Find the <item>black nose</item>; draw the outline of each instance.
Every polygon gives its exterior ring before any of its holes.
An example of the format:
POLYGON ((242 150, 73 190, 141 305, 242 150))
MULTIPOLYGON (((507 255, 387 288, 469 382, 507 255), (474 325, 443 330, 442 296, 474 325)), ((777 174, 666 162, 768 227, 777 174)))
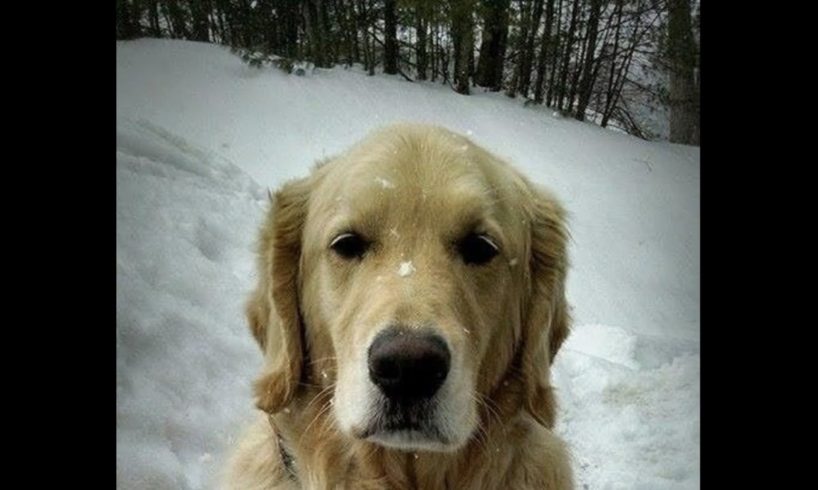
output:
POLYGON ((450 352, 445 342, 440 336, 401 328, 392 327, 378 334, 370 346, 368 353, 369 374, 372 381, 379 387, 386 397, 400 402, 413 401, 428 398, 435 394, 443 383, 450 369, 450 352))

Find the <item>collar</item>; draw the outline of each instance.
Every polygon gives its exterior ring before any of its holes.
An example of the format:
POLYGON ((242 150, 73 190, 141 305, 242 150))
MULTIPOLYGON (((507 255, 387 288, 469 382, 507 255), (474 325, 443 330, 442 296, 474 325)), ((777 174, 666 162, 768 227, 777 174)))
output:
POLYGON ((291 453, 286 448, 284 439, 281 435, 280 431, 277 430, 271 413, 268 418, 273 431, 276 435, 280 458, 291 480, 297 481, 298 479, 295 467, 295 461, 291 453))

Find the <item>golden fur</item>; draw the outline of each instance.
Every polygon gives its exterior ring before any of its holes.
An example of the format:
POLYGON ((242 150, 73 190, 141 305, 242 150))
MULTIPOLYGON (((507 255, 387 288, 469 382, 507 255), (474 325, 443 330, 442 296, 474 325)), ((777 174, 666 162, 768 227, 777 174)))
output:
POLYGON ((259 283, 246 307, 251 330, 265 354, 265 367, 254 385, 259 416, 238 444, 225 474, 225 487, 232 489, 572 489, 570 459, 562 441, 553 432, 556 404, 550 382, 550 364, 569 331, 570 320, 564 292, 567 263, 564 210, 550 194, 532 184, 508 164, 461 136, 435 126, 402 124, 383 128, 341 155, 319 164, 310 176, 286 184, 275 195, 261 234, 258 259, 259 283), (469 435, 443 451, 404 451, 361 440, 339 418, 360 400, 344 401, 347 375, 376 330, 386 322, 397 321, 409 325, 432 322, 451 345, 459 376, 451 375, 455 388, 467 391, 472 400, 462 413, 452 414, 453 433, 469 435), (487 266, 476 268, 457 263, 447 245, 476 222, 499 238, 501 253, 487 266), (351 224, 376 239, 372 255, 358 263, 341 262, 327 250, 332 233, 351 224), (290 477, 282 461, 279 438, 293 458, 297 480, 290 477), (411 261, 410 274, 395 272, 407 261, 411 261))

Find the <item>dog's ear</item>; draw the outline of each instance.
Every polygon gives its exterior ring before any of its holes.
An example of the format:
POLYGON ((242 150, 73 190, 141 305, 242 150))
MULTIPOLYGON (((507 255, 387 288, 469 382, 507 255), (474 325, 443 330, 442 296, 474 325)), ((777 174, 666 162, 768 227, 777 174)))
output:
POLYGON ((565 296, 565 280, 568 266, 567 247, 568 237, 565 212, 560 204, 548 193, 529 184, 528 214, 530 222, 530 256, 528 272, 528 297, 524 309, 521 365, 524 383, 524 397, 526 410, 540 423, 549 428, 554 427, 556 404, 550 384, 550 366, 561 345, 569 333, 570 317, 565 296))
POLYGON ((254 384, 257 408, 273 414, 290 403, 301 380, 303 357, 302 321, 299 309, 299 269, 302 235, 312 181, 307 178, 287 183, 271 197, 271 206, 261 230, 257 261, 259 281, 246 306, 246 312, 251 331, 264 353, 265 359, 264 371, 254 384))

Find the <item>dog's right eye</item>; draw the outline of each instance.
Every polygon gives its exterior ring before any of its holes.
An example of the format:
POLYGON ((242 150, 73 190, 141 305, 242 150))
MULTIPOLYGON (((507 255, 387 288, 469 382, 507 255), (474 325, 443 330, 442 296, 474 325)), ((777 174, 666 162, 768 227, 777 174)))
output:
POLYGON ((350 259, 361 258, 368 249, 369 243, 359 235, 355 233, 343 233, 332 240, 330 247, 336 254, 345 259, 350 259))
POLYGON ((499 249, 492 239, 485 235, 472 233, 465 237, 456 245, 459 253, 466 264, 473 265, 483 265, 489 263, 493 258, 499 254, 499 249))

